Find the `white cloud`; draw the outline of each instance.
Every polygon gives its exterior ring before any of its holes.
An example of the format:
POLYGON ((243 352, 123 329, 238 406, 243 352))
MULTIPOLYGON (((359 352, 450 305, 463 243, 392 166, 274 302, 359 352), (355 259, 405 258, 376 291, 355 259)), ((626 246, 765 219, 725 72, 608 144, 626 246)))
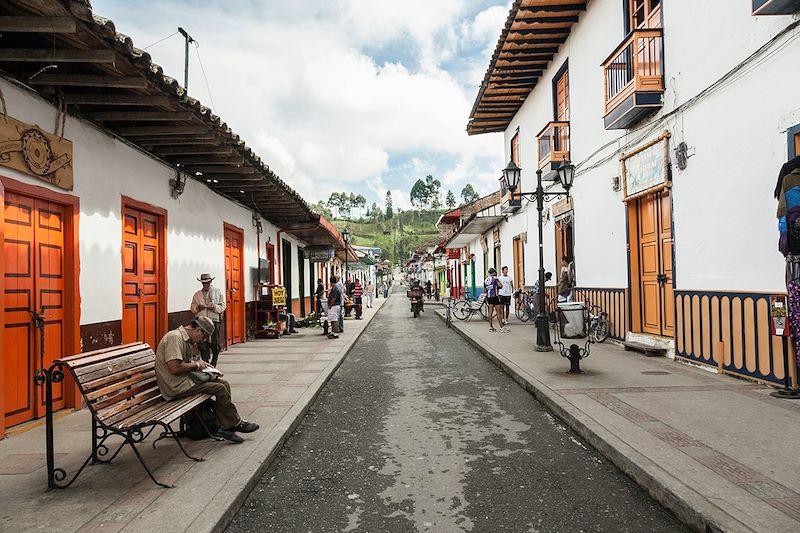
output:
POLYGON ((411 204, 409 192, 398 189, 391 189, 392 196, 392 200, 393 208, 395 209, 399 208, 405 210, 409 210, 413 208, 412 204, 411 204))
MULTIPOLYGON (((114 19, 118 30, 132 36, 137 46, 145 46, 171 33, 179 23, 197 39, 218 114, 257 151, 276 173, 312 202, 327 197, 331 192, 366 184, 382 203, 386 185, 399 193, 395 206, 409 208, 408 193, 401 193, 390 162, 396 154, 414 157, 413 170, 423 177, 439 155, 458 162, 452 170, 439 169, 450 186, 481 172, 474 165, 484 166, 483 173, 502 166, 502 143, 496 135, 467 137, 465 128, 478 85, 488 62, 488 56, 473 60, 482 70, 467 88, 440 63, 458 53, 461 41, 493 48, 508 9, 507 5, 488 6, 471 19, 464 17, 481 0, 309 0, 301 5, 291 0, 210 2, 194 3, 188 10, 183 2, 146 1, 134 3, 94 0, 94 12, 114 19), (412 54, 416 65, 400 64, 400 58, 412 54), (398 58, 387 62, 367 56, 398 58)), ((183 46, 177 36, 147 50, 168 74, 182 80, 183 46)), ((190 94, 211 104, 194 52, 190 68, 190 94)))

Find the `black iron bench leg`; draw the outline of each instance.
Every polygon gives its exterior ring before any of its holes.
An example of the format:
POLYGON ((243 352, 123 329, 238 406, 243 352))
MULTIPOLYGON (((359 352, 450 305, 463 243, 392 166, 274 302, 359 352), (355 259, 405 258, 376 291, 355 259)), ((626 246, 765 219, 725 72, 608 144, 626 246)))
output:
POLYGON ((156 441, 154 441, 153 445, 155 448, 155 442, 163 438, 172 437, 186 457, 195 461, 200 462, 206 460, 202 458, 197 458, 190 455, 183 446, 179 439, 177 434, 173 431, 169 424, 163 423, 159 423, 164 429, 164 430, 156 441))
MULTIPOLYGON (((151 479, 155 484, 165 488, 174 488, 174 485, 170 485, 159 482, 154 476, 145 461, 138 449, 135 445, 134 439, 129 433, 126 437, 126 443, 130 445, 135 454, 151 479)), ((144 438, 140 438, 138 441, 139 443, 144 438)), ((137 432, 141 435, 141 431, 137 432)))

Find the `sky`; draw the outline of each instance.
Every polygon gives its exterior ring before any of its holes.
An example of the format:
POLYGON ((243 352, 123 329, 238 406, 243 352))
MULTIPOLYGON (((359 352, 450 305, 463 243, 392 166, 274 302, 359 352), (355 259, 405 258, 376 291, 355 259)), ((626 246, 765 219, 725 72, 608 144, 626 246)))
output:
POLYGON ((462 188, 469 182, 483 195, 496 190, 504 156, 502 134, 467 135, 465 129, 473 103, 512 2, 473 0, 178 0, 92 0, 94 13, 113 20, 117 31, 131 37, 136 47, 146 49, 167 74, 183 82, 184 42, 175 32, 180 25, 199 43, 190 49, 189 93, 216 112, 281 178, 311 202, 327 199, 332 191, 354 192, 383 207, 386 191, 391 189, 394 207, 410 208, 409 192, 415 180, 431 174, 442 182, 442 196, 451 189, 458 199, 462 188))

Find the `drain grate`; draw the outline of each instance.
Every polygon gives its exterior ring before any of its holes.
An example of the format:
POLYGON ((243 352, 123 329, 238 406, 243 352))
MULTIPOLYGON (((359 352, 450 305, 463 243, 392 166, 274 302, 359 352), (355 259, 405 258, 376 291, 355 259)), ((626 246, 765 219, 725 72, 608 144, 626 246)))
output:
POLYGON ((641 374, 650 375, 667 375, 671 374, 671 372, 665 371, 642 371, 641 374))

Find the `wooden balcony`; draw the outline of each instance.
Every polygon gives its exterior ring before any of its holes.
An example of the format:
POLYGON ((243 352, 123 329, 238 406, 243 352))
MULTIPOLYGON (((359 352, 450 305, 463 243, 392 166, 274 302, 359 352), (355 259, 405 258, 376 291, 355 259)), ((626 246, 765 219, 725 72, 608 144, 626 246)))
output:
POLYGON ((752 0, 752 15, 789 15, 800 12, 800 0, 752 0))
POLYGON ((538 156, 538 167, 542 172, 542 180, 549 181, 555 180, 558 168, 565 162, 570 160, 570 147, 569 122, 563 121, 550 122, 537 134, 538 156))
POLYGON ((633 31, 614 51, 603 64, 605 87, 605 129, 628 129, 647 115, 661 108, 664 89, 663 50, 663 29, 642 29, 633 31))
POLYGON ((519 210, 522 205, 522 197, 518 194, 513 194, 504 186, 502 177, 500 180, 500 188, 501 198, 500 211, 502 215, 513 213, 519 210))

